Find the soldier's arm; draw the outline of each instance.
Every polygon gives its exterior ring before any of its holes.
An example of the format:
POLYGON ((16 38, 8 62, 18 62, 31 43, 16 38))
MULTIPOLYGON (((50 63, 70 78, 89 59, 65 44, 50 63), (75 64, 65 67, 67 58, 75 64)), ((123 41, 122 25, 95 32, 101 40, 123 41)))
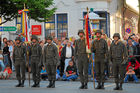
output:
POLYGON ((109 61, 112 62, 112 45, 110 46, 109 55, 109 61))
POLYGON ((60 62, 59 58, 59 55, 57 47, 54 45, 55 54, 55 58, 57 61, 57 65, 56 63, 57 67, 60 63, 59 60, 60 62))
POLYGON ((75 40, 74 45, 75 43, 75 48, 74 53, 75 59, 77 56, 77 40, 75 40))
POLYGON ((44 46, 43 51, 43 62, 46 62, 46 46, 44 46))
POLYGON ((127 63, 128 58, 128 54, 126 46, 123 44, 123 50, 124 54, 123 57, 124 55, 124 59, 127 63))
POLYGON ((40 63, 40 67, 43 63, 43 59, 42 52, 42 47, 39 45, 38 49, 39 47, 39 55, 40 63))
POLYGON ((15 48, 14 46, 13 55, 13 61, 15 64, 15 48))
POLYGON ((91 52, 95 53, 96 49, 95 51, 95 42, 94 44, 95 40, 94 40, 91 45, 91 52))
POLYGON ((109 54, 107 42, 105 40, 105 52, 107 60, 109 60, 109 54))

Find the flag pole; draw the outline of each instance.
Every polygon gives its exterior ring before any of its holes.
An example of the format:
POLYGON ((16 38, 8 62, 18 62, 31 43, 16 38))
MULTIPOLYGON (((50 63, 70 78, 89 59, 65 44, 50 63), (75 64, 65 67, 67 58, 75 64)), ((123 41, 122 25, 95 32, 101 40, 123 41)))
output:
MULTIPOLYGON (((27 63, 28 70, 28 74, 29 86, 30 88, 30 68, 29 64, 30 66, 29 61, 29 56, 28 43, 30 42, 26 41, 27 46, 27 61, 28 65, 27 63)), ((23 32, 25 32, 24 35, 26 32, 25 39, 25 41, 27 37, 28 39, 27 31, 25 31, 23 32)), ((23 12, 27 13, 25 11, 26 7, 25 2, 24 5, 24 11, 23 12)), ((26 21, 25 20, 26 23, 25 22, 26 25, 24 25, 26 28, 26 30, 27 30, 27 23, 26 21)), ((25 13, 25 18, 24 19, 26 20, 27 18, 26 19, 26 15, 25 13)))
MULTIPOLYGON (((93 79, 93 85, 95 89, 95 81, 94 72, 93 61, 92 54, 90 50, 90 48, 89 50, 87 46, 86 50, 87 48, 87 52, 88 52, 92 62, 92 67, 93 79), (91 55, 90 56, 90 54, 91 54, 91 55)), ((87 15, 89 15, 89 8, 87 6, 87 15)), ((87 41, 86 39, 86 43, 87 45, 87 41)), ((86 33, 86 30, 85 33, 87 34, 89 33, 86 33)), ((89 19, 88 18, 88 20, 89 20, 89 19)), ((86 24, 86 21, 85 22, 86 24)), ((86 28, 85 27, 85 29, 86 29, 86 28)), ((90 46, 90 45, 89 44, 89 46, 90 46)))

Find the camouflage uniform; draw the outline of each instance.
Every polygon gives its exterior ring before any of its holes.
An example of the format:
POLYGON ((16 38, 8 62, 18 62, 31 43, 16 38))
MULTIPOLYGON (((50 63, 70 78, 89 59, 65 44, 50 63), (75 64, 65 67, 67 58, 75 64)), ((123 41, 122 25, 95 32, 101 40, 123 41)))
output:
POLYGON ((29 53, 30 51, 29 55, 30 53, 31 61, 31 69, 33 77, 32 75, 33 78, 34 84, 32 87, 39 87, 40 80, 40 76, 41 66, 42 65, 41 61, 42 57, 41 59, 42 55, 42 49, 40 45, 38 43, 38 38, 36 36, 32 36, 32 39, 31 40, 35 39, 36 40, 36 44, 34 45, 32 44, 29 53))
MULTIPOLYGON (((59 56, 58 51, 56 45, 55 46, 52 42, 51 44, 46 44, 48 45, 44 46, 44 55, 43 53, 44 57, 44 64, 45 64, 48 75, 48 79, 50 82, 49 86, 48 87, 48 88, 53 87, 54 88, 55 87, 56 73, 56 67, 58 64, 59 60, 59 56)), ((50 37, 48 37, 46 38, 52 40, 52 38, 50 37)))
MULTIPOLYGON (((99 89, 104 88, 105 76, 105 71, 104 73, 105 69, 105 63, 107 62, 108 56, 108 47, 107 43, 104 39, 100 38, 102 39, 98 40, 97 39, 93 41, 93 43, 91 49, 92 52, 95 53, 95 65, 96 77, 98 84, 97 89, 99 89), (101 84, 102 82, 102 86, 101 84)), ((97 33, 102 33, 100 31, 97 33)))
MULTIPOLYGON (((116 44, 115 45, 115 41, 113 41, 110 48, 110 58, 113 63, 114 73, 115 81, 116 85, 116 89, 115 87, 114 90, 118 90, 118 89, 122 90, 122 85, 124 78, 124 73, 125 69, 124 71, 125 68, 124 68, 127 61, 127 55, 128 57, 126 46, 120 41, 116 44), (120 87, 119 85, 120 82, 120 87)), ((120 36, 119 33, 115 33, 113 37, 118 37, 120 40, 120 36)))
MULTIPOLYGON (((86 87, 87 87, 88 79, 88 63, 89 65, 88 54, 86 52, 86 46, 85 39, 81 40, 82 39, 79 39, 75 41, 75 59, 77 60, 77 64, 80 78, 80 81, 82 85, 80 88, 82 89, 86 87)), ((79 31, 78 34, 79 36, 79 33, 85 33, 83 31, 79 31)))
MULTIPOLYGON (((18 79, 19 83, 16 87, 24 87, 25 73, 25 66, 26 68, 25 63, 26 65, 25 61, 26 49, 26 47, 20 44, 19 46, 15 45, 14 47, 13 54, 13 61, 15 66, 17 81, 18 79), (22 79, 22 83, 21 81, 22 79)), ((18 40, 21 42, 21 40, 18 36, 15 41, 18 40)))

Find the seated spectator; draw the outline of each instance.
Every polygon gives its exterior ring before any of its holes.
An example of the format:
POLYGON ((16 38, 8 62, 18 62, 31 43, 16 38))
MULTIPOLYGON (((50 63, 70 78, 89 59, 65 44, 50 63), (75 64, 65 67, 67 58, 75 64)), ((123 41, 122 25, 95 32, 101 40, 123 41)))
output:
POLYGON ((0 71, 4 71, 5 67, 5 66, 2 60, 0 60, 0 67, 3 69, 0 71))
POLYGON ((59 69, 57 69, 56 74, 56 79, 57 81, 60 77, 60 73, 59 69))
POLYGON ((66 81, 73 80, 74 82, 75 78, 76 80, 78 76, 77 75, 77 70, 76 66, 73 65, 73 61, 71 60, 70 59, 68 67, 66 69, 65 75, 63 75, 63 80, 68 80, 66 81))
POLYGON ((131 78, 137 83, 138 81, 138 79, 136 75, 135 74, 134 70, 132 66, 131 65, 128 69, 127 73, 126 71, 126 76, 124 80, 125 83, 129 81, 131 78))
POLYGON ((10 66, 7 65, 7 66, 4 71, 0 73, 0 78, 7 79, 9 78, 12 73, 12 69, 11 71, 10 66))
POLYGON ((135 59, 137 58, 131 58, 130 63, 129 61, 127 68, 126 69, 128 72, 128 69, 131 65, 133 67, 135 72, 138 77, 140 76, 140 68, 139 70, 140 66, 140 63, 135 59))
POLYGON ((42 66, 42 69, 40 73, 41 77, 41 79, 45 80, 49 77, 48 76, 47 72, 44 66, 42 66))

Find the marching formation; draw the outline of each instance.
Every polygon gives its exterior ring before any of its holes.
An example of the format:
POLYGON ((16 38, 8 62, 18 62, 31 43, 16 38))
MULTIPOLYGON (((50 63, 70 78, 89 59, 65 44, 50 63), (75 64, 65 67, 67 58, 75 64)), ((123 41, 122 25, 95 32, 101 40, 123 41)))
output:
MULTIPOLYGON (((46 88, 55 88, 56 73, 56 69, 60 62, 59 54, 57 46, 53 43, 53 38, 50 36, 46 37, 46 42, 47 42, 42 48, 38 42, 38 38, 36 36, 32 36, 31 40, 31 42, 32 40, 30 49, 29 47, 22 44, 20 36, 15 39, 16 43, 14 47, 13 56, 13 61, 15 65, 16 75, 18 82, 19 83, 15 86, 18 87, 24 87, 25 75, 25 67, 26 69, 25 59, 31 58, 31 68, 34 85, 33 83, 32 87, 40 87, 40 76, 41 66, 43 65, 45 66, 47 71, 49 84, 46 88)), ((122 87, 124 76, 123 66, 127 63, 127 56, 128 58, 127 50, 125 46, 125 44, 120 41, 120 37, 119 33, 115 33, 113 37, 114 41, 113 39, 109 52, 107 41, 102 38, 101 39, 102 33, 100 30, 97 30, 96 34, 95 32, 96 37, 91 44, 91 50, 95 55, 95 67, 96 77, 98 84, 96 88, 97 89, 106 89, 104 88, 105 78, 105 72, 104 74, 105 68, 105 63, 108 62, 112 62, 114 71, 114 75, 116 86, 113 90, 120 90, 124 89, 122 87)), ((86 50, 85 34, 83 30, 79 30, 78 35, 80 38, 76 40, 75 41, 74 58, 74 60, 77 64, 79 77, 80 77, 81 86, 78 88, 83 89, 88 89, 88 72, 89 56, 86 50)))

